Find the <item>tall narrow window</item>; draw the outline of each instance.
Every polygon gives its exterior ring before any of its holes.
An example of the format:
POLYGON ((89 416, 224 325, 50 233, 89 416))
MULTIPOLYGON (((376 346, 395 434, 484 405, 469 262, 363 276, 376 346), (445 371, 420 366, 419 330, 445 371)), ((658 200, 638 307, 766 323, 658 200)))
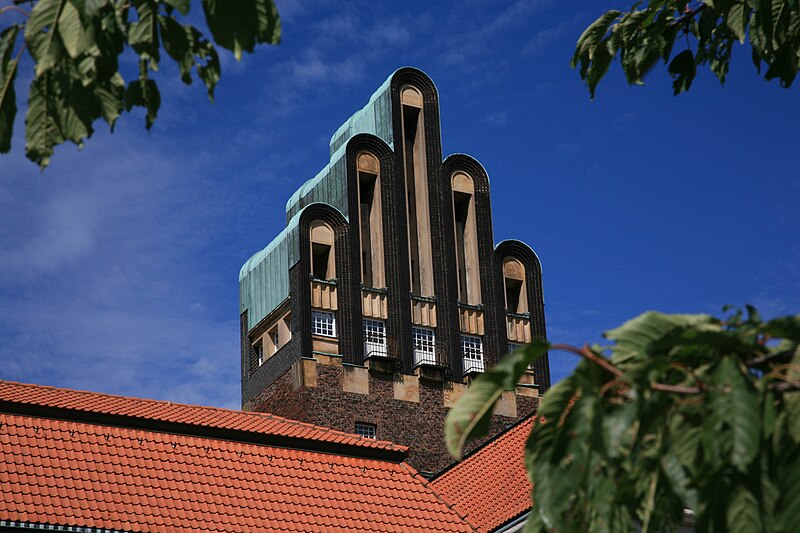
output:
POLYGON ((480 280, 478 260, 476 219, 474 201, 474 186, 472 178, 465 173, 459 172, 453 175, 451 182, 453 194, 453 203, 456 246, 456 266, 458 281, 458 297, 461 302, 476 305, 481 303, 480 292, 480 280))
POLYGON ((362 282, 365 287, 381 288, 385 287, 384 260, 383 254, 382 207, 381 202, 379 166, 378 160, 370 154, 363 153, 358 156, 357 161, 359 192, 359 204, 361 255, 362 282))
POLYGON ((401 97, 405 177, 409 242, 409 261, 412 293, 425 296, 433 296, 433 277, 427 178, 427 169, 423 115, 423 101, 421 93, 413 87, 405 87, 401 93, 401 97))
POLYGON ((528 313, 527 291, 526 287, 524 266, 517 259, 507 259, 503 265, 503 272, 505 291, 506 308, 508 312, 521 314, 528 313))
POLYGON ((462 335, 461 340, 463 359, 464 357, 464 373, 480 372, 484 372, 483 346, 481 337, 462 335))
POLYGON ((325 224, 320 222, 316 222, 312 224, 310 232, 311 248, 311 273, 314 278, 325 280, 335 279, 335 257, 333 252, 334 246, 333 230, 325 224))
POLYGON ((435 335, 434 330, 425 328, 415 328, 412 329, 414 349, 414 364, 417 365, 423 364, 428 365, 436 365, 435 342, 435 335))
POLYGON ((364 352, 365 357, 385 357, 388 355, 387 350, 387 346, 385 322, 371 319, 363 319, 364 341, 364 352))

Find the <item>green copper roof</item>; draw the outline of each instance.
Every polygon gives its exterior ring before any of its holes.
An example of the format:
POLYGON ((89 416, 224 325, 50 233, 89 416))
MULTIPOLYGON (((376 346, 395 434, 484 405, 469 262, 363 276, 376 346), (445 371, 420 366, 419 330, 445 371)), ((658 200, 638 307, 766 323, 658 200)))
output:
POLYGON ((345 158, 347 141, 357 134, 364 133, 375 135, 394 148, 391 105, 391 82, 397 71, 394 71, 372 95, 366 105, 350 117, 330 138, 330 162, 313 178, 305 182, 289 199, 286 205, 287 227, 262 250, 253 255, 240 269, 240 312, 248 311, 248 329, 252 328, 284 301, 289 295, 288 271, 299 259, 299 245, 298 224, 301 211, 310 204, 318 202, 334 206, 348 219, 346 168, 345 158))
POLYGON ((262 250, 253 255, 242 267, 239 274, 240 290, 240 313, 248 309, 248 330, 252 328, 285 300, 289 294, 289 268, 299 260, 299 236, 298 225, 300 217, 299 212, 280 233, 262 250))
POLYGON ((394 145, 390 93, 391 81, 394 76, 393 72, 380 87, 374 92, 369 101, 363 108, 352 115, 332 136, 330 142, 330 161, 315 177, 305 182, 288 200, 286 206, 287 221, 291 219, 300 209, 312 202, 321 202, 336 206, 347 218, 348 212, 346 189, 346 173, 344 157, 348 140, 359 133, 368 133, 379 137, 391 147, 394 145))

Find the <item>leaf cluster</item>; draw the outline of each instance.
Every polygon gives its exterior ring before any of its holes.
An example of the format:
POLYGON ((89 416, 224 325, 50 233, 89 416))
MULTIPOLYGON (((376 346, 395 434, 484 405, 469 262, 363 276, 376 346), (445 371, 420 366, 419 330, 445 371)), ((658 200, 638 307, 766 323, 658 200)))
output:
POLYGON ((538 341, 505 357, 498 366, 476 379, 448 417, 446 432, 451 452, 458 456, 466 440, 486 433, 484 420, 499 392, 512 389, 528 364, 552 350, 564 349, 585 357, 570 376, 544 394, 526 449, 526 466, 534 484, 533 508, 526 527, 528 531, 630 531, 636 524, 644 531, 675 531, 685 518, 686 511, 693 515, 697 531, 800 532, 800 315, 763 322, 752 307, 746 313, 736 312, 722 320, 706 315, 670 315, 648 312, 604 334, 614 344, 609 348, 560 346, 538 341))
POLYGON ((642 84, 645 76, 659 61, 667 62, 676 95, 689 89, 699 66, 708 66, 721 83, 725 82, 735 41, 743 44, 749 40, 754 64, 760 73, 762 62, 767 66, 765 76, 767 80, 778 78, 784 88, 790 87, 797 73, 800 60, 800 3, 795 0, 650 0, 645 4, 639 1, 628 11, 608 11, 591 24, 579 38, 571 64, 573 68, 580 66, 579 72, 594 97, 597 84, 607 72, 613 59, 618 56, 627 81, 631 84, 642 84), (682 50, 672 54, 677 42, 682 50))
MULTIPOLYGON (((48 165, 55 146, 70 140, 79 146, 94 132, 93 123, 101 118, 112 128, 122 111, 140 107, 146 110, 146 128, 150 128, 156 119, 161 101, 158 85, 151 75, 159 69, 163 52, 177 64, 182 82, 192 84, 193 74, 205 85, 210 100, 221 73, 219 57, 214 43, 233 52, 239 60, 243 51, 252 52, 257 43, 278 43, 280 38, 280 20, 272 0, 202 0, 202 6, 206 22, 215 42, 210 41, 198 28, 183 21, 190 13, 190 0, 32 0, 30 12, 13 5, 27 17, 23 22, 11 24, 0 32, 0 152, 9 152, 16 109, 15 84, 22 55, 26 50, 33 60, 34 72, 29 91, 25 128, 26 156, 43 168, 48 165), (132 51, 136 59, 138 76, 126 82, 120 71, 120 58, 126 50, 132 51)), ((0 9, 0 16, 11 13, 11 8, 0 9)))

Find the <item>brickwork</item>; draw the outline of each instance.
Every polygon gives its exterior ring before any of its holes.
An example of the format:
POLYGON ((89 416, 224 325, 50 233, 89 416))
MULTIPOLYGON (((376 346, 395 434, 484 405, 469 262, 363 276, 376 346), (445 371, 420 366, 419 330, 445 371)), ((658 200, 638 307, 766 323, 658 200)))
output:
MULTIPOLYGON (((315 386, 304 384, 298 387, 298 380, 293 378, 292 373, 303 371, 298 364, 268 386, 252 402, 252 409, 293 418, 347 432, 354 432, 356 422, 376 424, 377 437, 411 447, 408 462, 420 471, 436 473, 453 462, 445 446, 444 423, 449 410, 445 405, 445 394, 450 393, 453 386, 464 385, 450 382, 438 383, 419 380, 419 402, 396 398, 396 381, 413 376, 368 372, 368 394, 351 393, 343 391, 345 366, 331 357, 332 362, 322 364, 304 359, 315 371, 315 386)), ((515 404, 516 416, 493 416, 490 435, 496 434, 534 411, 538 406, 538 396, 508 395, 515 404)), ((469 451, 480 445, 482 441, 473 443, 468 447, 469 451)))

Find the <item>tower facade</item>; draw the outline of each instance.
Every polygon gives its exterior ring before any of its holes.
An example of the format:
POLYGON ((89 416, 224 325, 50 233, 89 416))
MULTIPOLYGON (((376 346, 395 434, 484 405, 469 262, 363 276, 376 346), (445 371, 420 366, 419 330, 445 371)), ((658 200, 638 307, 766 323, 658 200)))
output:
MULTIPOLYGON (((262 411, 411 446, 409 462, 420 471, 436 472, 451 462, 444 444, 444 419, 449 408, 462 395, 471 379, 518 345, 546 335, 540 261, 530 247, 520 241, 507 240, 494 245, 488 175, 481 164, 468 155, 457 154, 442 158, 437 90, 428 76, 413 67, 395 71, 370 98, 369 102, 334 133, 330 143, 330 163, 295 192, 286 204, 287 228, 243 265, 240 273, 242 401, 244 409, 262 411)), ((492 417, 492 434, 536 410, 539 394, 550 386, 549 362, 541 358, 514 391, 504 394, 492 417)))

